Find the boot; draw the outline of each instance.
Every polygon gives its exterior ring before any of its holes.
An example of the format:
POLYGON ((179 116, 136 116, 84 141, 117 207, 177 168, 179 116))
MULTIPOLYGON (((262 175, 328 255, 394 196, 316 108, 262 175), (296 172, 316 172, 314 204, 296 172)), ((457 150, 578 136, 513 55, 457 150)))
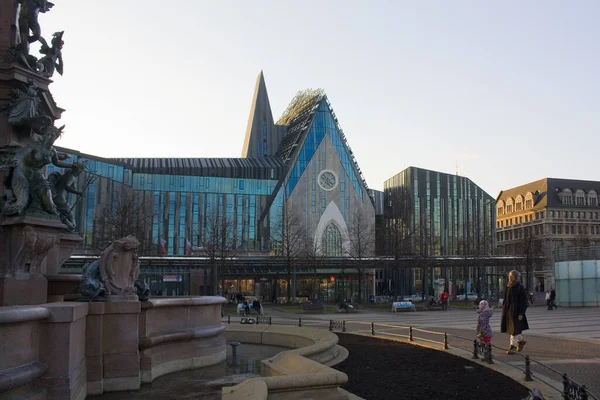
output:
POLYGON ((507 355, 515 354, 515 352, 517 349, 517 347, 512 345, 511 345, 507 351, 506 352, 507 355))
POLYGON ((527 341, 523 339, 524 340, 519 341, 518 344, 517 350, 518 352, 522 351, 522 350, 526 344, 527 342, 527 341))

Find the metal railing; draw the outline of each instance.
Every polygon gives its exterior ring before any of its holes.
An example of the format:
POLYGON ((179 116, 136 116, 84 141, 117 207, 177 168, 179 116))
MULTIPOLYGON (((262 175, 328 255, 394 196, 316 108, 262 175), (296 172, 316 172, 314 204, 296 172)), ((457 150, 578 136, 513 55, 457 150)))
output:
MULTIPOLYGON (((574 380, 566 374, 551 367, 539 361, 532 359, 527 355, 524 355, 517 353, 512 354, 522 358, 525 366, 521 369, 518 365, 508 364, 514 368, 521 370, 524 375, 524 381, 533 381, 534 375, 531 369, 531 362, 539 366, 558 375, 562 378, 562 389, 558 388, 543 380, 538 380, 550 388, 561 393, 563 400, 587 400, 589 399, 600 400, 600 398, 589 392, 586 386, 579 383, 574 380)), ((475 339, 473 342, 473 359, 478 359, 482 354, 482 360, 493 365, 492 349, 494 348, 504 352, 506 350, 491 344, 484 344, 475 339)), ((469 342, 473 339, 463 337, 458 335, 450 335, 451 337, 469 342)))

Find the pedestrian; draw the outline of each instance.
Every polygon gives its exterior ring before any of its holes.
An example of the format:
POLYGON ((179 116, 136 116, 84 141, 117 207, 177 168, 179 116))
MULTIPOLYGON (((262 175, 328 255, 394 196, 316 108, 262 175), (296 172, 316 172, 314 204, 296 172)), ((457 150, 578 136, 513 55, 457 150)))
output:
POLYGON ((545 298, 547 306, 547 310, 553 310, 552 305, 551 298, 551 294, 550 290, 547 290, 545 294, 545 298))
POLYGON ((556 309, 557 307, 556 303, 555 305, 556 296, 556 292, 554 288, 552 288, 550 294, 550 302, 551 308, 552 308, 556 309))
POLYGON ((440 295, 440 298, 442 306, 442 310, 447 310, 448 308, 448 303, 449 295, 446 291, 442 291, 444 292, 440 295))
POLYGON ((504 299, 502 307, 501 332, 510 334, 510 345, 507 354, 514 354, 514 350, 521 351, 527 342, 522 335, 523 331, 529 329, 526 314, 526 310, 528 306, 527 294, 519 279, 520 275, 518 271, 512 270, 509 274, 509 280, 504 295, 504 299))
POLYGON ((489 303, 485 300, 479 301, 479 307, 477 311, 478 315, 478 321, 476 331, 478 339, 482 342, 486 344, 490 344, 492 339, 492 330, 490 324, 490 320, 494 312, 489 308, 489 303))

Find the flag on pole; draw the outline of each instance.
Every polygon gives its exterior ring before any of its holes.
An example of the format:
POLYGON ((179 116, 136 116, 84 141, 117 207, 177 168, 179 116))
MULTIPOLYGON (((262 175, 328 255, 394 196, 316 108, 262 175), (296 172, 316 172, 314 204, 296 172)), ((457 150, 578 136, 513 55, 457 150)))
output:
POLYGON ((185 248, 184 255, 187 256, 191 256, 192 254, 192 245, 190 241, 186 238, 185 241, 185 248))
POLYGON ((166 247, 167 243, 168 242, 161 237, 160 239, 159 254, 160 256, 166 255, 167 251, 166 247))

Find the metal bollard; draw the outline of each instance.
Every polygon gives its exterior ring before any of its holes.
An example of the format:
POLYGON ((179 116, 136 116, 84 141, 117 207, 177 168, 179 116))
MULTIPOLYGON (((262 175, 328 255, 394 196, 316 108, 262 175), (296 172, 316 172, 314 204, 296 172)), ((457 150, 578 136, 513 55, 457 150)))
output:
POLYGON ((478 346, 477 339, 474 339, 473 344, 473 354, 472 359, 478 359, 478 346))
POLYGON ((448 339, 446 331, 444 334, 443 349, 446 350, 449 348, 448 345, 448 339))
POLYGON ((411 327, 409 327, 409 341, 413 341, 413 328, 411 327))
POLYGON ((580 389, 579 394, 581 400, 589 400, 588 393, 586 385, 582 385, 580 389))
POLYGON ((299 318, 298 325, 300 327, 302 327, 302 320, 303 319, 299 318))
POLYGON ((346 332, 346 327, 345 320, 343 320, 342 323, 342 332, 346 332))
POLYGON ((566 373, 564 373, 563 376, 563 391, 562 396, 563 394, 563 399, 568 400, 569 400, 570 396, 570 382, 568 377, 566 373))
POLYGON ((329 329, 329 331, 333 331, 333 320, 330 320, 329 329))
POLYGON ((530 364, 530 360, 528 354, 525 358, 525 381, 533 381, 530 364))
POLYGON ((240 344, 240 342, 230 342, 229 344, 231 345, 232 349, 232 358, 233 364, 237 364, 238 363, 237 356, 237 348, 240 344))
POLYGON ((371 326, 371 334, 374 335, 375 335, 374 324, 372 321, 371 326))
POLYGON ((491 343, 487 343, 489 344, 486 344, 485 361, 489 364, 494 364, 492 357, 492 348, 491 343))

